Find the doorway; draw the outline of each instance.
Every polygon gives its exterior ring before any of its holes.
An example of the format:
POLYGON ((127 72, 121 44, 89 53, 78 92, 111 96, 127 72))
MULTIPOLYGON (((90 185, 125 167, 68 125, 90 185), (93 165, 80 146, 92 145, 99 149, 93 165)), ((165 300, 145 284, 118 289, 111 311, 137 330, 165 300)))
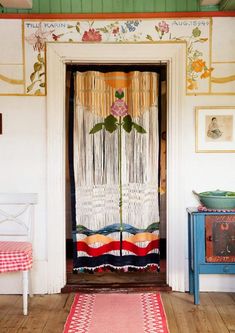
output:
POLYGON ((164 62, 168 64, 168 127, 168 149, 167 160, 168 164, 167 175, 167 256, 167 283, 176 291, 185 291, 186 286, 185 251, 186 232, 185 227, 185 209, 184 196, 179 196, 179 190, 184 180, 182 173, 182 142, 183 138, 182 129, 182 111, 185 107, 186 43, 180 41, 176 43, 143 43, 129 44, 107 43, 103 44, 75 43, 48 43, 47 48, 47 97, 46 101, 47 111, 46 117, 47 123, 47 189, 46 193, 47 203, 47 277, 47 293, 59 293, 66 283, 65 212, 65 111, 65 84, 66 64, 73 63, 154 63, 164 62))
POLYGON ((66 269, 67 283, 64 291, 88 290, 93 288, 128 289, 139 290, 152 288, 154 289, 169 290, 166 280, 166 208, 166 200, 167 196, 166 189, 166 160, 167 153, 166 149, 167 125, 167 64, 149 64, 145 63, 131 64, 117 64, 81 64, 70 64, 66 66, 66 269), (85 73, 89 71, 97 71, 102 73, 121 72, 129 73, 135 71, 156 73, 158 76, 158 86, 157 90, 158 99, 157 103, 158 107, 158 134, 157 132, 159 146, 158 153, 158 160, 156 170, 158 181, 158 201, 160 220, 160 271, 154 267, 149 265, 142 269, 132 269, 127 273, 122 270, 98 269, 95 271, 88 271, 76 274, 78 271, 73 269, 73 257, 74 247, 72 237, 72 226, 76 220, 75 199, 73 155, 73 132, 74 92, 74 76, 77 71, 81 73, 85 73))

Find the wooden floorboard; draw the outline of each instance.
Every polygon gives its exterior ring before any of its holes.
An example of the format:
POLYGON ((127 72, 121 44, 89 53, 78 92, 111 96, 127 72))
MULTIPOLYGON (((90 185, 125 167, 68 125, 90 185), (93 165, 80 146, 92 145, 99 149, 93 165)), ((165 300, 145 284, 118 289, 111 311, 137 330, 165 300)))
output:
MULTIPOLYGON (((161 294, 168 322, 170 333, 235 333, 235 293, 200 293, 200 305, 193 305, 193 296, 187 293, 165 292, 161 292, 161 294)), ((22 311, 22 296, 11 296, 0 295, 0 333, 62 333, 64 324, 69 313, 74 297, 74 293, 68 294, 44 295, 43 296, 37 295, 29 299, 29 316, 23 316, 22 311)), ((119 332, 122 333, 133 333, 131 332, 119 332)))
POLYGON ((211 293, 211 298, 214 304, 224 323, 230 332, 235 332, 235 303, 234 294, 215 293, 211 293))

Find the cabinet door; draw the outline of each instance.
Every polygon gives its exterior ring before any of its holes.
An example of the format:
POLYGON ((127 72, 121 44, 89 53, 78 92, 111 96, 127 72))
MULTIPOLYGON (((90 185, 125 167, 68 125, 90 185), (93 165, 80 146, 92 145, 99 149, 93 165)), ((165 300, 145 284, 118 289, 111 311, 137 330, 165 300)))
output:
POLYGON ((208 215, 205 217, 206 239, 206 262, 235 262, 235 215, 227 215, 220 214, 216 215, 208 215))

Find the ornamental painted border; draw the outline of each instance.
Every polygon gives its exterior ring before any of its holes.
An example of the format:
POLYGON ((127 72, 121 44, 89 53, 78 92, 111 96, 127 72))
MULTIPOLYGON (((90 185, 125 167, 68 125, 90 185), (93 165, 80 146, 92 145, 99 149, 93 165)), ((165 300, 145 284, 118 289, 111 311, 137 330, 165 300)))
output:
POLYGON ((187 42, 186 86, 186 95, 205 94, 211 93, 211 73, 213 69, 211 66, 211 38, 212 18, 194 19, 150 19, 110 20, 96 20, 92 21, 82 20, 77 21, 73 20, 60 21, 42 21, 28 20, 23 21, 24 61, 25 94, 31 96, 46 96, 46 77, 45 48, 46 42, 90 43, 136 43, 144 45, 146 43, 175 43, 185 41, 187 42))

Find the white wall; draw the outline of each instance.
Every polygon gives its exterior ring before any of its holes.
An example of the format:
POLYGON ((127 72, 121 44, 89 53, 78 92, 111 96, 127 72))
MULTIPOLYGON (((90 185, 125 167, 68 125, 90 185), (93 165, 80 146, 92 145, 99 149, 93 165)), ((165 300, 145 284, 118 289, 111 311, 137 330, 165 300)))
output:
MULTIPOLYGON (((0 110, 3 118, 3 133, 0 137, 0 192, 31 192, 38 193, 39 201, 36 208, 35 231, 35 262, 33 274, 34 293, 47 293, 47 235, 46 194, 46 97, 40 96, 26 96, 24 86, 2 80, 0 75, 0 110)), ((235 190, 235 175, 234 171, 235 163, 234 153, 195 153, 195 106, 235 106, 235 91, 234 80, 222 86, 213 85, 213 89, 220 94, 190 95, 186 96, 186 106, 183 112, 183 120, 182 124, 183 136, 182 144, 183 150, 183 173, 182 185, 179 189, 179 195, 183 197, 185 207, 197 205, 192 193, 192 189, 199 191, 218 188, 235 190)), ((21 20, 0 20, 0 33, 1 41, 4 52, 0 52, 0 74, 7 78, 22 79, 25 84, 24 69, 26 65, 22 57, 21 31, 21 20), (12 52, 16 47, 16 53, 12 52), (18 58, 14 56, 18 53, 18 58)), ((225 31, 230 32, 234 31, 235 23, 234 18, 213 18, 213 33, 211 54, 214 71, 223 76, 235 74, 235 67, 231 61, 235 61, 235 48, 231 47, 234 34, 221 32, 225 31), (223 48, 218 47, 222 37, 223 48), (229 58, 227 51, 230 46, 229 58), (218 61, 224 62, 219 65, 218 61)), ((235 291, 235 276, 223 276, 211 275, 201 277, 201 290, 235 291)), ((0 293, 15 293, 21 290, 14 274, 3 274, 0 278, 0 293)), ((187 274, 187 243, 185 243, 185 274, 187 274)), ((183 223, 186 231, 187 227, 186 212, 184 220, 177 223, 183 223)))
MULTIPOLYGON (((47 253, 46 244, 46 205, 45 194, 46 174, 45 170, 46 152, 46 133, 45 110, 45 98, 43 97, 5 96, 0 96, 0 108, 3 120, 3 135, 0 136, 0 156, 1 160, 0 167, 0 188, 2 193, 11 192, 22 193, 38 193, 38 203, 35 210, 34 241, 34 257, 35 262, 33 280, 34 290, 40 292, 46 291, 46 277, 42 278, 41 273, 38 275, 38 270, 45 266, 47 253)), ((11 279, 15 281, 15 274, 0 274, 0 293, 5 293, 9 292, 14 293, 18 290, 15 285, 10 283, 11 279)))
MULTIPOLYGON (((234 171, 235 165, 235 157, 234 153, 195 153, 195 106, 228 106, 235 105, 235 96, 195 96, 195 97, 186 97, 186 107, 184 111, 184 119, 182 128, 184 129, 183 137, 186 139, 183 140, 184 168, 185 177, 182 181, 183 187, 179 190, 184 197, 185 207, 191 207, 199 205, 192 194, 192 189, 201 192, 214 189, 222 189, 235 191, 235 175, 234 171)), ((231 291, 235 292, 235 279, 234 275, 204 275, 200 275, 200 286, 201 290, 210 291, 231 291)), ((187 228, 187 220, 185 215, 185 228, 187 228)), ((186 253, 186 270, 188 262, 187 261, 188 257, 186 253)), ((185 245, 185 251, 187 254, 187 242, 185 245)))

